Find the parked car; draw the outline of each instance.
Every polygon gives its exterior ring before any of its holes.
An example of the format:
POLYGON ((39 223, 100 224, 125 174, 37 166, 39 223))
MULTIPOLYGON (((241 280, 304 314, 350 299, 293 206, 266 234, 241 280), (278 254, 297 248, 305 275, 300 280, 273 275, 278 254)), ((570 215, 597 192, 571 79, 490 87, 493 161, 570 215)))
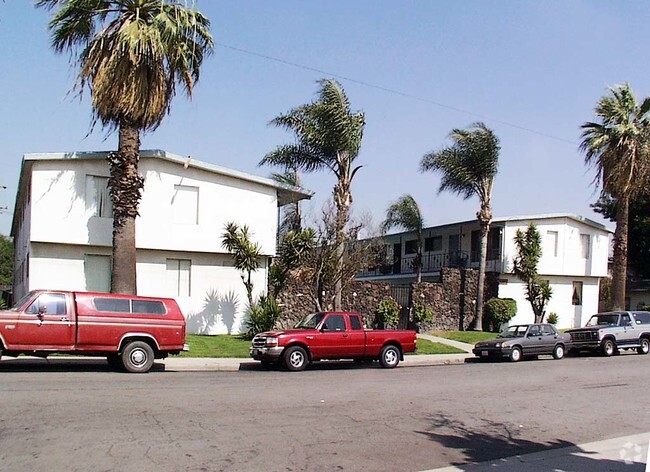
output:
POLYGON ((509 327, 495 339, 476 343, 472 353, 483 359, 492 358, 508 358, 514 362, 520 361, 524 356, 551 355, 556 359, 562 359, 567 351, 572 347, 569 334, 559 333, 554 325, 543 323, 534 323, 536 324, 514 325, 509 327))
POLYGON ((644 355, 650 353, 650 312, 644 311, 625 311, 623 312, 610 312, 593 315, 587 323, 585 327, 568 330, 567 333, 571 336, 572 344, 572 350, 577 351, 585 350, 595 352, 600 352, 606 356, 612 356, 621 349, 636 349, 638 353, 644 355))
POLYGON ((327 359, 379 360, 383 368, 395 368, 402 359, 404 353, 416 351, 416 332, 409 330, 364 330, 361 314, 351 312, 320 312, 311 314, 302 319, 293 329, 264 332, 253 337, 250 354, 253 359, 261 361, 263 365, 283 363, 289 371, 302 371, 312 362, 327 359))
POLYGON ((16 357, 23 354, 46 358, 49 354, 62 353, 78 355, 105 356, 110 366, 133 373, 148 373, 155 360, 190 349, 185 343, 186 321, 174 299, 115 294, 42 290, 34 290, 23 297, 12 309, 0 311, 0 355, 16 357))

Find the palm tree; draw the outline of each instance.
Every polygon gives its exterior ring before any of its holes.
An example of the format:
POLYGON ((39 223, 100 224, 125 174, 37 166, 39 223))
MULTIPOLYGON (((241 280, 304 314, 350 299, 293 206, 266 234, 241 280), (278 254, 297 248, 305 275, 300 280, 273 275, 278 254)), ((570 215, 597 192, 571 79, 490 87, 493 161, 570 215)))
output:
POLYGON ((212 52, 213 42, 209 30, 210 21, 199 12, 174 1, 166 0, 38 0, 37 6, 56 10, 49 24, 53 47, 57 53, 70 52, 73 64, 79 64, 77 87, 83 92, 86 87, 90 90, 93 110, 93 125, 98 121, 111 131, 119 130, 118 150, 109 154, 110 174, 109 185, 114 214, 113 227, 113 259, 111 291, 121 293, 136 293, 136 276, 135 223, 144 182, 138 171, 141 132, 156 130, 169 110, 179 84, 190 97, 193 87, 199 78, 199 72, 204 56, 212 52))
POLYGON ((228 222, 225 226, 225 231, 222 235, 222 247, 232 254, 235 268, 241 271, 241 277, 247 293, 247 299, 249 304, 249 308, 253 307, 253 292, 252 273, 260 267, 259 259, 261 251, 261 248, 258 243, 251 242, 248 225, 240 226, 233 222, 228 222))
POLYGON ((297 143, 284 145, 269 153, 261 160, 260 165, 269 164, 311 172, 326 169, 335 175, 337 182, 333 190, 333 197, 336 211, 335 222, 335 249, 337 262, 334 277, 334 309, 340 311, 343 276, 343 262, 346 239, 345 228, 349 220, 349 214, 352 201, 351 184, 354 177, 361 166, 353 167, 353 163, 359 153, 365 122, 364 112, 351 112, 349 101, 341 85, 333 80, 323 79, 318 82, 321 87, 316 101, 298 107, 272 120, 271 124, 295 133, 297 143))
POLYGON ((396 227, 400 227, 408 231, 412 231, 416 232, 417 238, 417 246, 415 258, 413 262, 413 266, 416 271, 417 283, 421 283, 423 244, 423 232, 424 222, 418 204, 412 196, 407 194, 402 196, 394 203, 389 206, 386 212, 386 217, 381 226, 382 231, 384 234, 390 229, 396 227))
POLYGON ((496 176, 500 149, 499 141, 493 131, 486 127, 484 123, 476 122, 467 129, 453 129, 449 137, 454 141, 452 145, 436 152, 431 152, 423 157, 420 164, 420 171, 439 171, 442 175, 441 182, 438 193, 446 190, 459 195, 466 199, 477 196, 480 202, 480 210, 476 213, 481 232, 480 251, 480 259, 476 309, 475 330, 482 330, 483 296, 487 254, 487 239, 492 218, 491 197, 494 177, 496 176))
POLYGON ((648 111, 650 110, 650 98, 644 99, 642 103, 638 104, 629 85, 625 83, 610 89, 610 95, 602 97, 596 105, 595 113, 600 122, 587 122, 582 125, 582 141, 579 148, 585 153, 585 163, 596 169, 595 184, 602 185, 602 193, 611 195, 616 201, 616 224, 613 249, 613 266, 611 296, 614 310, 624 310, 625 304, 629 211, 630 199, 641 193, 648 181, 650 165, 648 151, 650 131, 648 111))

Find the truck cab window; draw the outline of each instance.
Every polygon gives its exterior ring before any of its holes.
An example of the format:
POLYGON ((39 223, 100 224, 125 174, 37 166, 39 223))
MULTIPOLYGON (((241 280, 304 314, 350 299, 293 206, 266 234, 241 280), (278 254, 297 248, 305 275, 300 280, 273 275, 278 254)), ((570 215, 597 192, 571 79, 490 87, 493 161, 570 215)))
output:
POLYGON ((362 325, 358 315, 354 315, 349 317, 351 325, 351 329, 354 330, 360 330, 362 329, 362 325))
POLYGON ((323 325, 323 331, 345 331, 346 329, 345 320, 344 316, 340 315, 331 315, 327 317, 323 325))
POLYGON ((43 293, 30 305, 26 311, 31 314, 39 314, 39 313, 52 315, 67 314, 65 296, 66 295, 60 294, 43 293))

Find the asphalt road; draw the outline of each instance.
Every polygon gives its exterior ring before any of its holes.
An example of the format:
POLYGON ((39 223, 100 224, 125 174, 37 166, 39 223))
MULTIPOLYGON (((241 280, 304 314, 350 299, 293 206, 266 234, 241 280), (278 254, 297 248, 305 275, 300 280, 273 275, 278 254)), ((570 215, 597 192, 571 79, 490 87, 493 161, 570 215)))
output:
POLYGON ((100 471, 414 471, 492 459, 650 431, 650 356, 633 355, 610 358, 584 357, 555 361, 550 358, 514 364, 505 362, 394 369, 346 365, 316 367, 300 373, 255 370, 235 372, 166 372, 158 370, 142 376, 109 372, 103 364, 53 370, 43 366, 38 372, 0 365, 0 470, 13 472, 100 471))

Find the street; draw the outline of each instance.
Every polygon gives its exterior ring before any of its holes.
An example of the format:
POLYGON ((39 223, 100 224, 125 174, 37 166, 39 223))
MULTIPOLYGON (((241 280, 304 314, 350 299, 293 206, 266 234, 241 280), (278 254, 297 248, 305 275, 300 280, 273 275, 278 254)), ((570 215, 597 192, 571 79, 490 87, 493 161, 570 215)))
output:
MULTIPOLYGON (((625 353, 614 358, 582 357, 554 361, 549 358, 517 363, 500 362, 384 370, 375 366, 359 367, 348 364, 315 366, 302 373, 255 370, 235 372, 165 372, 158 368, 146 375, 112 373, 101 363, 82 364, 64 369, 39 368, 36 372, 0 362, 0 470, 16 472, 61 471, 381 471, 417 471, 471 462, 478 462, 650 431, 648 388, 650 357, 625 353)), ((585 458, 582 470, 589 470, 592 459, 585 458)), ((621 470, 643 470, 621 463, 621 470)))

